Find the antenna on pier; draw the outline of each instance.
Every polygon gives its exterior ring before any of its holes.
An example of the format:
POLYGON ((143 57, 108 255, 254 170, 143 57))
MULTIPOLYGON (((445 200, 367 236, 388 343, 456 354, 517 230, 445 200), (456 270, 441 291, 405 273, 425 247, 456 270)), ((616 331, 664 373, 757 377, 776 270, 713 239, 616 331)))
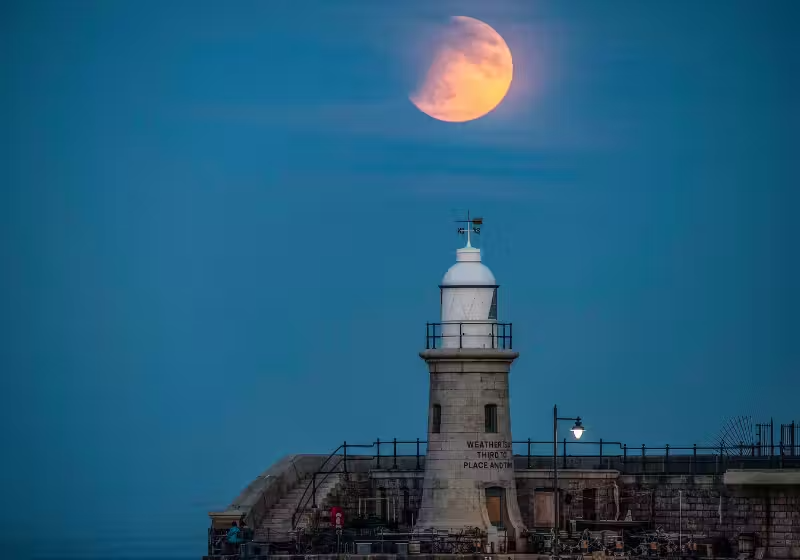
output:
POLYGON ((466 220, 457 220, 456 223, 465 224, 465 225, 458 228, 458 234, 466 234, 467 237, 466 248, 471 248, 471 234, 480 235, 481 230, 481 226, 483 222, 482 218, 470 218, 470 214, 468 210, 466 220))

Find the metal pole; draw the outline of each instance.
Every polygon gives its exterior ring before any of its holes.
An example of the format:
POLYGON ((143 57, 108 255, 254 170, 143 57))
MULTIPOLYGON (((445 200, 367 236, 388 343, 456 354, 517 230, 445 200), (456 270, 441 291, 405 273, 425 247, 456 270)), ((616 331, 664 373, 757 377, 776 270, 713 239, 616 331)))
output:
POLYGON ((679 557, 682 553, 682 491, 679 490, 679 540, 678 547, 679 553, 678 551, 679 557))
POLYGON ((316 474, 318 473, 314 472, 312 476, 312 508, 316 508, 316 474))
POLYGON ((627 444, 623 444, 623 472, 627 474, 627 444))
POLYGON ((527 458, 527 469, 531 469, 531 442, 530 438, 528 438, 527 445, 528 445, 527 458))
POLYGON ((559 549, 558 545, 559 541, 559 511, 558 488, 557 448, 557 405, 554 405, 553 414, 553 489, 554 511, 554 532, 553 551, 556 557, 559 553, 559 549))
POLYGON ((599 468, 603 469, 603 442, 602 438, 600 438, 599 443, 599 454, 600 464, 599 468))
POLYGON ((762 454, 762 443, 763 439, 761 435, 762 424, 757 424, 756 429, 757 428, 756 440, 757 440, 759 449, 758 453, 760 457, 762 454))
POLYGON ((770 418, 770 447, 771 451, 770 452, 772 457, 774 454, 774 419, 770 418))
POLYGON ((641 467, 641 472, 642 474, 646 473, 646 449, 645 444, 642 444, 642 448, 641 467))
POLYGON ((419 438, 416 438, 416 470, 420 470, 420 449, 419 445, 420 443, 419 438))

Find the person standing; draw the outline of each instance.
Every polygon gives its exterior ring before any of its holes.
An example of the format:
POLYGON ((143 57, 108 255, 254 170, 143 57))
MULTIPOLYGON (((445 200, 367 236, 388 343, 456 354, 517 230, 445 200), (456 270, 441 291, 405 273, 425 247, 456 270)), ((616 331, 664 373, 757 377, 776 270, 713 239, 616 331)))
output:
POLYGON ((241 532, 238 526, 236 521, 233 521, 231 527, 228 531, 226 537, 230 554, 236 554, 237 548, 241 542, 241 532))
POLYGON ((240 537, 242 542, 245 543, 249 542, 253 540, 253 530, 248 526, 246 521, 244 517, 240 520, 240 537))

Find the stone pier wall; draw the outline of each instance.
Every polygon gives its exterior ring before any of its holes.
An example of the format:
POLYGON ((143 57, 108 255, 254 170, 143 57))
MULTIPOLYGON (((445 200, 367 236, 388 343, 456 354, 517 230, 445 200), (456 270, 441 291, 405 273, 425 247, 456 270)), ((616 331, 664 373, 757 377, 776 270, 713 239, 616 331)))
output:
POLYGON ((662 526, 666 531, 704 534, 711 538, 724 538, 730 543, 732 550, 736 553, 738 536, 742 533, 754 533, 758 535, 761 546, 767 548, 766 555, 775 558, 800 558, 800 486, 729 487, 723 484, 722 477, 710 476, 701 477, 681 476, 620 476, 620 483, 624 502, 630 507, 634 519, 652 519, 656 526, 662 526))
MULTIPOLYGON (((559 484, 562 494, 562 528, 567 529, 569 519, 622 520, 629 509, 634 520, 647 522, 651 528, 661 527, 669 532, 699 535, 726 543, 731 557, 738 553, 738 536, 743 533, 756 534, 756 546, 764 547, 766 558, 800 558, 800 469, 782 469, 747 470, 745 480, 741 475, 744 471, 727 470, 727 474, 682 475, 670 474, 624 474, 615 469, 578 468, 570 463, 570 468, 559 471, 559 484)), ((400 456, 396 459, 390 455, 381 457, 380 463, 372 457, 350 456, 350 473, 329 497, 323 507, 338 505, 345 508, 349 519, 356 517, 360 506, 362 513, 387 517, 387 501, 373 498, 388 498, 394 509, 392 516, 401 525, 414 526, 422 500, 425 457, 400 456)), ((290 456, 263 473, 223 511, 211 513, 212 520, 219 518, 221 528, 243 515, 263 517, 263 508, 269 509, 292 488, 309 484, 309 474, 318 468, 325 456, 290 456)), ((514 474, 520 514, 529 530, 546 529, 552 526, 552 470, 545 468, 527 468, 527 459, 516 457, 514 474)))
MULTIPOLYGON (((622 520, 630 509, 633 520, 648 522, 652 528, 661 527, 668 532, 703 535, 705 541, 717 539, 722 553, 725 548, 732 557, 738 553, 738 538, 741 533, 757 534, 756 546, 767 547, 766 556, 773 558, 800 558, 800 485, 745 487, 725 486, 722 476, 660 475, 622 475, 612 470, 567 470, 559 472, 562 495, 562 528, 568 519, 622 520)), ((552 523, 552 518, 537 512, 552 494, 552 471, 535 469, 525 470, 516 470, 517 496, 522 517, 529 529, 543 528, 552 523)), ((370 473, 373 491, 378 495, 408 492, 411 516, 419 502, 421 472, 411 470, 397 471, 383 470, 370 473)))

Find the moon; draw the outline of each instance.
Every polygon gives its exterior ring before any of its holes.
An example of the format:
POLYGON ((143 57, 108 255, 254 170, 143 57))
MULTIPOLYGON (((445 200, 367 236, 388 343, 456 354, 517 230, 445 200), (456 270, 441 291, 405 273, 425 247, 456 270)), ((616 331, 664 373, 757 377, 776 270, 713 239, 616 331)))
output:
POLYGON ((449 122, 464 122, 474 120, 484 116, 493 110, 502 102, 510 87, 513 75, 513 63, 510 49, 499 33, 482 21, 467 16, 454 16, 443 35, 443 39, 435 54, 434 59, 420 87, 410 97, 411 102, 422 112, 438 120, 449 122))

